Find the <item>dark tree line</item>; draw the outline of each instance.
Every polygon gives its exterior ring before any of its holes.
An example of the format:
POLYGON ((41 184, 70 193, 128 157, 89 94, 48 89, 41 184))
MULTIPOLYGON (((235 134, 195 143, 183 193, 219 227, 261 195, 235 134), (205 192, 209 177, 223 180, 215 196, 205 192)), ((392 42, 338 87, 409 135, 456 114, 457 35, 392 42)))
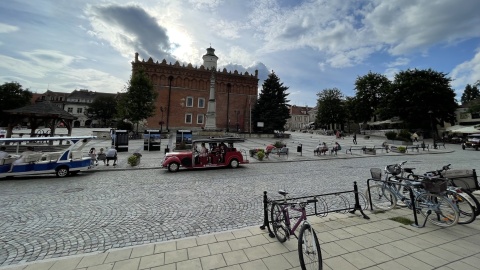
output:
MULTIPOLYGON (((339 89, 325 89, 318 94, 317 106, 318 108, 317 125, 327 125, 333 128, 338 124, 350 121, 357 123, 365 123, 369 121, 385 120, 397 117, 404 122, 404 127, 410 129, 422 129, 429 130, 432 122, 442 125, 446 122, 454 123, 455 119, 454 113, 458 106, 455 98, 456 94, 450 85, 451 81, 447 74, 429 69, 424 70, 410 69, 396 74, 392 82, 386 76, 370 72, 366 75, 357 78, 355 82, 355 96, 344 98, 339 89), (335 104, 336 108, 332 108, 331 104, 335 104), (337 93, 332 96, 332 92, 337 93), (338 111, 333 114, 333 110, 338 111)), ((469 99, 478 96, 478 89, 470 91, 469 99)))

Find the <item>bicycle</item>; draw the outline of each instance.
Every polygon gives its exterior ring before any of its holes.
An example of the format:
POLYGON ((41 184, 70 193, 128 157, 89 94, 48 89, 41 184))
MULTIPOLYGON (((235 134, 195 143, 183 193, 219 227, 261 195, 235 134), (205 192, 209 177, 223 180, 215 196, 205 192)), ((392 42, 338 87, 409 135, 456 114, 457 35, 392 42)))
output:
MULTIPOLYGON (((480 213, 480 204, 473 194, 469 191, 455 185, 452 181, 446 178, 448 182, 448 186, 446 192, 446 194, 456 205, 459 210, 460 218, 458 224, 468 224, 474 221, 480 213)), ((424 174, 430 177, 444 178, 444 172, 450 169, 451 164, 443 166, 441 170, 430 171, 424 174)), ((412 172, 406 177, 415 181, 421 181, 425 176, 415 174, 412 172)))
POLYGON ((289 239, 292 234, 298 239, 298 250, 300 263, 302 270, 311 269, 316 269, 321 270, 323 267, 320 245, 316 234, 314 230, 307 220, 307 216, 305 208, 307 204, 317 202, 317 199, 311 199, 301 202, 287 202, 287 192, 281 190, 277 192, 283 196, 283 202, 273 202, 271 208, 271 221, 274 233, 277 239, 282 243, 289 239), (301 214, 297 221, 292 225, 290 221, 291 218, 289 212, 291 210, 298 212, 301 214), (302 224, 298 238, 295 234, 296 229, 301 225, 302 224))
POLYGON ((371 168, 372 179, 378 179, 383 183, 370 186, 366 193, 367 198, 375 208, 386 211, 394 208, 399 200, 404 203, 411 210, 414 206, 416 211, 423 215, 426 220, 437 226, 446 227, 452 226, 458 223, 459 217, 459 211, 456 205, 449 199, 445 193, 447 189, 447 182, 445 179, 425 177, 422 182, 418 182, 403 178, 399 182, 397 177, 391 177, 386 180, 381 180, 381 169, 375 168, 371 168), (407 197, 397 186, 405 186, 409 192, 413 192, 413 200, 407 197))

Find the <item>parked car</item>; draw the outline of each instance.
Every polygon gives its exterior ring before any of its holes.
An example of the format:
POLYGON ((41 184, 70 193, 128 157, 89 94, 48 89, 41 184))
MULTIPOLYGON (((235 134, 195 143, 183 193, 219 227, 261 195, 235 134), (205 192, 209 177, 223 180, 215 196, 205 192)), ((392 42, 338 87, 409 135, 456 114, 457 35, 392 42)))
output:
POLYGON ((6 137, 7 131, 5 130, 0 130, 0 138, 5 138, 6 137))
POLYGON ((227 167, 236 168, 241 164, 249 163, 246 157, 246 151, 236 149, 233 144, 239 142, 244 142, 244 140, 239 138, 214 138, 210 139, 202 139, 193 141, 191 149, 180 151, 174 151, 166 154, 161 166, 171 172, 176 172, 182 167, 186 169, 221 167, 227 167), (202 150, 202 146, 207 149, 202 150))
POLYGON ((467 136, 467 141, 463 143, 462 144, 462 149, 464 150, 467 148, 473 148, 478 151, 478 150, 480 146, 480 133, 476 134, 471 134, 467 136))

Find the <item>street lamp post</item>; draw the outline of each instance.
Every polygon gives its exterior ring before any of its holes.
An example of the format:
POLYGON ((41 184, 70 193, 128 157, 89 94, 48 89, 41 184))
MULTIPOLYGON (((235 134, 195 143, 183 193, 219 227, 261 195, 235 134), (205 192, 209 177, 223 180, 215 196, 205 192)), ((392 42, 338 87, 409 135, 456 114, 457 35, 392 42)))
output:
POLYGON ((170 76, 168 77, 169 83, 169 88, 168 101, 167 112, 167 116, 166 127, 168 133, 169 131, 169 124, 170 108, 171 92, 173 77, 174 76, 170 76))
POLYGON ((239 125, 238 116, 240 112, 239 110, 235 110, 236 118, 236 131, 239 132, 239 125))
POLYGON ((162 134, 163 126, 164 122, 163 119, 164 107, 160 107, 161 115, 161 121, 159 122, 160 126, 160 134, 162 134))
POLYGON ((432 134, 433 144, 434 149, 437 149, 436 141, 436 137, 435 132, 433 120, 433 111, 429 110, 431 111, 428 111, 429 116, 430 114, 431 130, 432 134))
POLYGON ((231 85, 229 82, 227 85, 227 124, 226 131, 229 132, 230 119, 229 118, 229 99, 230 95, 231 85))

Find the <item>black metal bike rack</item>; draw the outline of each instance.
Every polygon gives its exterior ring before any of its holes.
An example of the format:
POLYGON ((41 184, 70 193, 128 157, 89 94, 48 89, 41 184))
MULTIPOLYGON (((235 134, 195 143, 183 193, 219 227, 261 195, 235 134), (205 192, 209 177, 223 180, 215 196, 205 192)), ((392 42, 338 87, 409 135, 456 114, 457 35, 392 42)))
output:
MULTIPOLYGON (((362 207, 360 203, 357 183, 355 180, 353 190, 348 191, 336 192, 329 193, 316 195, 305 196, 292 198, 286 198, 287 203, 289 204, 293 203, 287 201, 298 201, 304 199, 317 199, 317 201, 313 203, 314 205, 314 212, 308 212, 306 216, 319 216, 324 217, 328 215, 328 213, 342 213, 348 212, 354 215, 357 210, 360 212, 364 219, 370 219, 363 211, 362 207), (332 205, 329 204, 327 200, 329 196, 331 197, 340 198, 344 203, 343 207, 331 208, 332 205), (342 194, 354 193, 354 205, 350 206, 349 199, 342 194)), ((265 230, 266 227, 269 232, 269 236, 273 238, 275 236, 270 226, 271 221, 269 221, 269 217, 268 213, 272 203, 276 202, 281 204, 285 202, 285 199, 281 199, 273 200, 267 196, 267 191, 264 191, 263 199, 264 215, 264 219, 263 224, 259 229, 265 230)))
MULTIPOLYGON (((428 214, 423 223, 421 227, 418 223, 417 211, 414 200, 415 200, 415 196, 414 196, 412 188, 409 188, 409 192, 411 205, 414 217, 414 224, 410 225, 418 228, 422 228, 425 227, 428 217, 431 213, 428 214)), ((396 182, 388 181, 381 179, 375 179, 371 178, 367 180, 367 185, 368 195, 370 210, 374 211, 371 197, 370 188, 370 181, 382 182, 383 183, 388 182, 386 183, 397 185, 408 186, 410 185, 402 183, 396 182)))

